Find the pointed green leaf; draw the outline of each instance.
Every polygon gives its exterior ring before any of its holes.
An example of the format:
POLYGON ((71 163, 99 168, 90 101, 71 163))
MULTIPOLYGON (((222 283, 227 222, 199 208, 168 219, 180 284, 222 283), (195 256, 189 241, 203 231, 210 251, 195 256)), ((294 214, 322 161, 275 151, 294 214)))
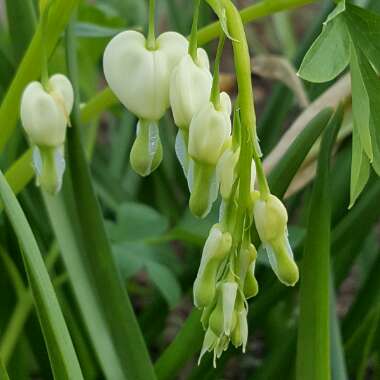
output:
POLYGON ((373 155, 370 130, 370 109, 369 96, 362 75, 359 62, 362 62, 363 57, 361 51, 357 51, 355 46, 352 42, 351 49, 351 62, 350 66, 351 70, 352 94, 352 102, 354 125, 357 133, 357 137, 361 140, 360 144, 370 160, 371 162, 373 159, 373 155))
POLYGON ((101 209, 93 187, 90 170, 82 143, 82 131, 80 127, 79 87, 77 67, 77 49, 74 31, 74 18, 69 24, 67 31, 66 51, 69 76, 74 88, 75 100, 72 115, 72 128, 68 128, 68 164, 70 177, 73 188, 73 199, 80 226, 80 232, 84 237, 83 241, 87 267, 92 279, 92 285, 95 289, 102 308, 102 312, 107 322, 113 341, 114 346, 123 365, 124 378, 130 380, 154 380, 155 376, 150 357, 129 297, 116 266, 107 234, 101 209))
POLYGON ((304 79, 308 81, 317 83, 329 81, 337 77, 348 65, 350 57, 350 41, 344 18, 342 14, 338 14, 324 24, 322 32, 305 55, 298 74, 304 79))
POLYGON ((330 179, 330 157, 337 133, 342 121, 342 107, 340 107, 332 118, 323 135, 318 161, 317 173, 311 199, 304 253, 301 269, 300 298, 300 310, 298 334, 296 369, 296 380, 318 380, 322 379, 327 380, 331 378, 330 357, 329 311, 330 251, 331 198, 330 179))
POLYGON ((5 367, 1 358, 0 356, 0 380, 9 380, 9 376, 5 367))
POLYGON ((368 158, 364 152, 362 148, 361 142, 357 132, 358 127, 354 124, 353 128, 352 141, 352 155, 351 174, 350 197, 350 203, 349 208, 352 207, 363 190, 368 181, 370 174, 370 164, 368 158))
POLYGON ((44 335, 55 379, 60 379, 64 380, 71 379, 83 379, 78 360, 64 319, 52 284, 37 244, 30 227, 18 202, 1 171, 0 172, 0 196, 4 204, 4 208, 17 235, 23 256, 23 260, 35 301, 36 309, 44 335))
POLYGON ((177 280, 170 270, 165 266, 160 264, 153 261, 146 262, 146 267, 149 277, 159 290, 167 302, 169 307, 173 308, 179 302, 181 295, 181 289, 179 284, 177 280))
POLYGON ((344 15, 348 29, 350 33, 351 39, 355 41, 360 47, 367 58, 374 66, 379 73, 380 71, 380 14, 349 4, 347 6, 347 10, 344 15))

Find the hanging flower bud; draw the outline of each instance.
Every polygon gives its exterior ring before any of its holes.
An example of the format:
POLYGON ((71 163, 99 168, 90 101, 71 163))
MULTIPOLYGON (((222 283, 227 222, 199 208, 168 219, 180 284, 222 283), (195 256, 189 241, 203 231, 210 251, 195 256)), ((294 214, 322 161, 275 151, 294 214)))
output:
POLYGON ((232 240, 231 235, 227 232, 224 233, 218 224, 213 226, 207 239, 202 254, 201 261, 196 280, 195 281, 193 290, 194 294, 194 303, 197 308, 205 307, 213 301, 216 290, 216 277, 220 265, 226 257, 231 248, 232 240))
POLYGON ((73 106, 74 96, 72 86, 69 80, 63 74, 55 74, 48 81, 45 89, 40 82, 32 82, 24 90, 21 100, 20 114, 23 127, 33 145, 35 145, 33 152, 33 164, 37 179, 37 185, 39 185, 46 191, 53 194, 59 191, 61 187, 63 174, 65 169, 64 150, 64 146, 66 134, 66 129, 69 124, 69 116, 73 106))
POLYGON ((231 341, 233 345, 237 348, 241 346, 244 354, 245 352, 248 339, 248 327, 247 314, 247 310, 243 302, 240 300, 236 304, 235 312, 237 316, 236 317, 236 324, 234 329, 231 335, 231 341))
POLYGON ((217 164, 216 170, 217 178, 220 185, 220 193, 223 199, 227 200, 230 198, 233 186, 237 178, 236 173, 236 168, 239 158, 240 150, 239 148, 234 151, 230 147, 224 151, 217 164))
POLYGON ((156 50, 149 50, 144 35, 135 31, 126 31, 117 35, 110 41, 105 50, 103 60, 104 73, 109 86, 118 98, 128 110, 139 118, 152 121, 157 121, 162 118, 169 106, 169 80, 173 69, 181 58, 186 54, 188 47, 188 41, 181 35, 174 32, 167 32, 162 34, 156 39, 156 50))
POLYGON ((212 76, 209 70, 209 60, 207 54, 204 49, 199 48, 197 51, 197 58, 195 62, 189 54, 184 56, 173 71, 170 82, 170 102, 175 123, 181 129, 187 130, 193 117, 197 114, 203 105, 209 101, 212 84, 212 76))
POLYGON ((259 290, 259 288, 258 283, 255 276, 255 261, 253 261, 248 268, 247 272, 245 277, 243 290, 244 292, 244 296, 248 299, 249 299, 256 296, 259 290))
MULTIPOLYGON (((245 290, 245 284, 247 283, 247 279, 250 275, 250 272, 253 264, 253 267, 257 256, 257 252, 255 247, 252 243, 248 242, 243 242, 239 252, 238 259, 238 267, 237 274, 239 278, 239 284, 240 288, 245 290)), ((255 296, 258 291, 257 283, 256 281, 255 296)), ((254 295, 250 294, 249 298, 254 295)))
POLYGON ((231 133, 231 122, 230 118, 232 107, 230 97, 225 93, 220 94, 220 108, 218 111, 212 102, 209 102, 201 108, 191 121, 189 133, 189 143, 188 150, 191 157, 198 162, 203 164, 215 166, 224 150, 226 144, 231 133))
POLYGON ((286 209, 280 200, 273 195, 269 195, 268 200, 257 200, 254 206, 254 217, 257 230, 261 240, 267 252, 269 260, 273 269, 280 281, 287 285, 292 286, 298 281, 299 275, 298 268, 293 258, 293 254, 288 240, 287 225, 288 216, 286 209))
POLYGON ((158 124, 155 122, 142 121, 140 120, 137 125, 137 136, 131 150, 130 157, 131 165, 135 172, 144 177, 148 175, 158 167, 162 160, 163 153, 162 152, 162 146, 159 135, 158 124))
POLYGON ((69 118, 73 105, 73 90, 70 82, 63 74, 56 74, 51 77, 47 85, 47 89, 44 89, 41 83, 36 81, 29 84, 25 89, 22 96, 21 101, 20 115, 22 124, 28 136, 33 144, 40 146, 45 146, 55 147, 64 144, 66 133, 66 127, 69 122, 69 118))
POLYGON ((222 299, 223 311, 223 331, 226 336, 229 336, 234 327, 234 325, 236 322, 236 317, 234 313, 235 303, 237 295, 238 288, 238 284, 233 281, 227 281, 222 283, 221 288, 222 299))

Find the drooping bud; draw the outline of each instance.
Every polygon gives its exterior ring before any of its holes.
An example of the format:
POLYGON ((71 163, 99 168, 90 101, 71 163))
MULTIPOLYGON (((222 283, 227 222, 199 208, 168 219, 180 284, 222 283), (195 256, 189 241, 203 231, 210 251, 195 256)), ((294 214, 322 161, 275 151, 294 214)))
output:
POLYGON ((141 119, 157 121, 162 118, 169 106, 169 82, 173 69, 187 52, 189 42, 181 35, 174 32, 165 32, 156 39, 156 50, 149 50, 144 35, 135 31, 126 31, 117 35, 110 41, 105 50, 103 60, 104 74, 111 89, 127 109, 141 119))
POLYGON ((175 123, 181 129, 187 130, 193 117, 197 114, 203 105, 209 101, 212 84, 212 76, 209 70, 209 62, 207 54, 204 49, 197 49, 197 59, 195 62, 189 54, 185 55, 173 71, 170 82, 170 102, 175 123))
POLYGON ((203 164, 214 166, 216 165, 228 142, 228 138, 231 133, 231 122, 230 118, 231 110, 231 101, 229 97, 226 93, 221 93, 220 110, 215 109, 215 107, 212 102, 209 102, 201 108, 191 121, 189 133, 189 142, 188 151, 190 156, 196 161, 203 164))
POLYGON ((248 270, 245 277, 244 285, 243 290, 244 288, 244 294, 247 300, 248 299, 249 299, 256 296, 259 290, 259 286, 255 276, 255 261, 251 263, 251 264, 248 268, 248 270))
POLYGON ((73 90, 70 82, 63 74, 56 74, 50 78, 46 89, 45 90, 40 82, 31 82, 25 89, 22 96, 21 101, 20 115, 22 124, 26 132, 32 143, 39 146, 52 147, 60 146, 65 143, 66 129, 73 104, 73 90))
POLYGON ((236 324, 234 329, 231 335, 231 341, 233 345, 237 348, 241 346, 243 353, 245 352, 248 338, 248 330, 247 311, 245 305, 240 299, 237 303, 235 311, 236 315, 236 324))
POLYGON ((235 303, 237 295, 238 285, 236 282, 229 281, 221 283, 221 288, 223 311, 223 327, 224 331, 223 331, 225 335, 229 336, 234 327, 234 321, 236 324, 236 317, 234 314, 235 303))
POLYGON ((236 179, 236 168, 239 158, 240 150, 239 148, 234 151, 230 147, 224 151, 217 164, 216 172, 218 181, 220 185, 220 193, 223 199, 227 200, 230 198, 233 186, 236 179))
POLYGON ((33 166, 36 174, 37 184, 49 193, 54 194, 60 190, 62 183, 62 178, 65 170, 64 147, 67 126, 69 123, 69 116, 73 106, 74 96, 72 86, 68 78, 61 74, 55 74, 49 79, 45 89, 40 82, 32 82, 24 90, 21 100, 20 114, 23 127, 31 142, 34 146, 33 153, 33 166))
POLYGON ((162 160, 163 153, 161 141, 160 139, 158 126, 157 122, 152 122, 141 120, 137 123, 136 139, 131 149, 130 158, 131 165, 135 172, 144 177, 150 174, 158 167, 162 160))
POLYGON ((212 206, 218 195, 218 188, 215 169, 213 166, 199 163, 191 158, 189 158, 189 168, 187 177, 190 191, 189 207, 193 215, 199 218, 203 218, 207 216, 210 211, 212 206))
POLYGON ((288 216, 286 209, 282 203, 277 197, 271 195, 265 200, 256 200, 254 207, 254 216, 256 228, 263 244, 267 252, 272 268, 280 281, 289 286, 294 286, 298 280, 299 276, 298 268, 294 260, 292 251, 288 240, 287 225, 288 216))
POLYGON ((257 255, 256 249, 252 243, 248 242, 243 242, 242 246, 241 246, 238 258, 238 270, 239 284, 242 289, 244 288, 245 281, 252 264, 255 262, 257 255))
POLYGON ((193 290, 194 292, 194 303, 197 308, 205 307, 213 301, 216 291, 216 278, 219 267, 222 262, 226 257, 231 248, 232 240, 231 235, 227 232, 224 233, 221 229, 219 225, 214 225, 211 230, 208 238, 203 249, 201 261, 196 280, 195 281, 193 290))

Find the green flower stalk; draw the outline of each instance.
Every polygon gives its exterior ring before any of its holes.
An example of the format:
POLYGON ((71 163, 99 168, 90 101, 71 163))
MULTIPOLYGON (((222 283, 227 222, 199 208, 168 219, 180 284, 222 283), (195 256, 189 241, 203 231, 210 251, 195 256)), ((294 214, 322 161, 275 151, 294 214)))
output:
MULTIPOLYGON (((213 131, 213 147, 209 146, 203 151, 199 148, 199 153, 193 146, 206 147, 209 124, 215 126, 219 123, 212 119, 213 112, 223 109, 223 101, 219 93, 218 78, 221 49, 217 54, 211 98, 212 107, 206 111, 206 106, 193 118, 190 127, 189 154, 197 165, 213 165, 217 157, 216 175, 222 199, 218 229, 231 237, 231 244, 213 264, 207 267, 209 247, 215 236, 215 225, 211 231, 203 252, 200 269, 194 285, 194 301, 196 306, 203 309, 201 322, 206 332, 199 361, 206 352, 213 351, 215 367, 217 360, 231 343, 245 352, 248 338, 248 324, 247 319, 248 309, 247 300, 258 293, 259 286, 254 274, 257 252, 251 241, 250 231, 254 222, 267 253, 273 269, 280 281, 292 287, 298 280, 298 269, 294 261, 287 235, 287 211, 279 200, 271 194, 261 161, 261 152, 256 133, 256 121, 251 76, 251 69, 249 52, 242 21, 239 13, 231 1, 227 0, 216 1, 208 0, 210 4, 221 19, 221 27, 232 41, 238 86, 238 104, 234 113, 233 136, 226 137, 224 146, 218 145, 219 134, 213 131), (202 116, 203 134, 197 119, 202 116), (201 287, 204 297, 201 302, 200 291, 201 287), (207 121, 207 116, 213 121, 207 121)), ((199 199, 197 202, 190 202, 190 206, 201 203, 199 199)), ((191 193, 191 200, 198 194, 191 193)), ((203 183, 208 183, 203 177, 203 183)))

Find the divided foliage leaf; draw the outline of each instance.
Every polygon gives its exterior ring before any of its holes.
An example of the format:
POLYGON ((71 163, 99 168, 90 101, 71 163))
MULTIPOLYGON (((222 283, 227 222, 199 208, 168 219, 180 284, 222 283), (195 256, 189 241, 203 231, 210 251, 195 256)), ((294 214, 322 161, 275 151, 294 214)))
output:
POLYGON ((350 206, 352 206, 364 188, 369 179, 370 163, 378 175, 380 175, 380 148, 379 133, 375 132, 380 125, 377 109, 380 103, 380 80, 378 76, 380 69, 380 14, 341 1, 327 19, 320 35, 306 54, 299 70, 299 74, 303 79, 313 82, 325 82, 335 79, 349 64, 351 72, 353 119, 353 135, 350 206))

